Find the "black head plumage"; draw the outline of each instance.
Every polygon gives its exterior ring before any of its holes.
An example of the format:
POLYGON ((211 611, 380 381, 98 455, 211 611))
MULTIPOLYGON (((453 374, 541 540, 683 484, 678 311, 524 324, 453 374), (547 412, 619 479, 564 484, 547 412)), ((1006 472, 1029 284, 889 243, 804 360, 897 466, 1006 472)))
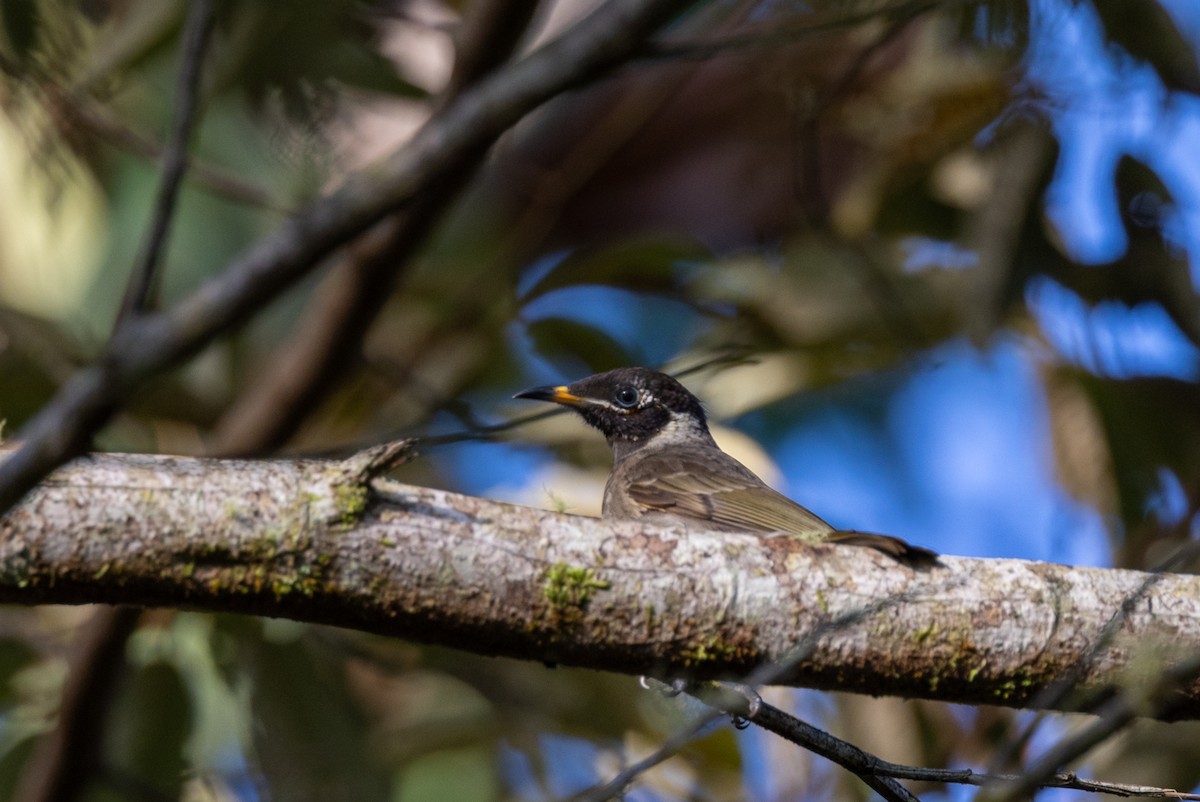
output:
POLYGON ((617 369, 590 376, 565 386, 537 387, 520 393, 515 397, 547 400, 574 407, 587 423, 600 430, 611 443, 643 443, 675 422, 685 421, 692 427, 706 431, 706 416, 700 401, 676 380, 668 375, 647 368, 631 367, 617 369))

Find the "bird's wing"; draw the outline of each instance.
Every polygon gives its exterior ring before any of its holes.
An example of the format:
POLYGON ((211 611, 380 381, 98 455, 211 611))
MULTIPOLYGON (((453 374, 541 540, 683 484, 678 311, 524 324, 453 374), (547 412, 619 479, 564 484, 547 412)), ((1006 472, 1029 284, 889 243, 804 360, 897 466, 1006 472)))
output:
POLYGON ((658 455, 652 460, 643 461, 627 478, 625 489, 627 498, 646 512, 660 512, 712 522, 715 528, 754 532, 779 532, 819 540, 833 529, 813 513, 769 487, 738 462, 726 454, 684 455, 658 455))

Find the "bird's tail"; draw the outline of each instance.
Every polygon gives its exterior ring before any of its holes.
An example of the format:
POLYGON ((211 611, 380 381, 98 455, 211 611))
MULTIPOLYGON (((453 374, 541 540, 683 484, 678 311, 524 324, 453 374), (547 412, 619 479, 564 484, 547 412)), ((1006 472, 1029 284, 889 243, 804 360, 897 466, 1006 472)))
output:
POLYGON ((873 548, 899 561, 916 567, 939 565, 938 554, 931 550, 910 544, 902 539, 893 536, 849 530, 837 530, 828 534, 823 541, 873 548))

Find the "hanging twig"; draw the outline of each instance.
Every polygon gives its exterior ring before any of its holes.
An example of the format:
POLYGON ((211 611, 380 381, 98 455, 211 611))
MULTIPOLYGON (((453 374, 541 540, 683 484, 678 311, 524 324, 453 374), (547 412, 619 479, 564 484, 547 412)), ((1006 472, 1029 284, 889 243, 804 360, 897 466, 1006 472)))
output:
POLYGON ((153 209, 151 223, 133 268, 116 324, 117 329, 133 316, 141 314, 154 306, 159 272, 188 160, 187 153, 195 121, 199 86, 204 54, 211 36, 214 20, 211 0, 194 0, 190 4, 183 35, 181 65, 177 81, 172 127, 163 153, 161 178, 153 209))

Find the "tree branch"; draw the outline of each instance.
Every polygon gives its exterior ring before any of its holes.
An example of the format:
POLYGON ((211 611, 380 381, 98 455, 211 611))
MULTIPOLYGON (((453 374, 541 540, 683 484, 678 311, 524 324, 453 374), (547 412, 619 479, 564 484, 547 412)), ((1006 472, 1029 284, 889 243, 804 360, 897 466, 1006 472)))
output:
MULTIPOLYGON (((1017 782, 1023 779, 1020 775, 993 775, 977 773, 969 769, 942 769, 911 766, 889 762, 867 752, 848 742, 831 735, 771 705, 761 702, 751 721, 759 726, 832 761, 861 777, 869 776, 894 778, 935 783, 961 784, 985 787, 1017 782)), ((1123 797, 1160 798, 1200 800, 1200 794, 1184 793, 1166 788, 1099 781, 1081 778, 1072 772, 1042 777, 1034 784, 1024 789, 1025 799, 1037 788, 1061 788, 1102 793, 1123 797)))
POLYGON ((162 176, 153 208, 152 220, 133 268, 116 324, 120 326, 131 317, 142 314, 155 305, 155 297, 158 284, 158 269, 161 263, 188 160, 187 154, 196 112, 203 59, 214 23, 211 0, 194 0, 189 9, 183 36, 181 66, 176 88, 175 107, 170 136, 163 154, 162 176))
POLYGON ((69 662, 69 671, 60 702, 58 722, 51 732, 39 740, 29 761, 25 766, 14 798, 26 802, 64 802, 81 798, 86 787, 102 769, 103 730, 113 702, 114 690, 120 679, 127 639, 136 628, 140 612, 127 607, 99 608, 82 629, 69 662))
POLYGON ((869 550, 728 533, 698 534, 552 513, 370 478, 393 459, 394 448, 336 461, 233 461, 95 454, 61 469, 0 522, 0 603, 122 603, 237 612, 332 624, 474 651, 628 673, 701 678, 754 677, 767 665, 772 683, 1018 707, 1032 703, 1043 686, 1083 660, 1077 690, 1059 708, 1145 684, 1146 677, 1176 676, 1180 682, 1134 714, 1169 719, 1200 718, 1200 688, 1187 657, 1200 651, 1200 576, 1164 575, 1126 615, 1119 631, 1104 648, 1089 652, 1113 612, 1145 582, 1145 573, 1024 562, 944 557, 940 567, 916 571, 869 550))

